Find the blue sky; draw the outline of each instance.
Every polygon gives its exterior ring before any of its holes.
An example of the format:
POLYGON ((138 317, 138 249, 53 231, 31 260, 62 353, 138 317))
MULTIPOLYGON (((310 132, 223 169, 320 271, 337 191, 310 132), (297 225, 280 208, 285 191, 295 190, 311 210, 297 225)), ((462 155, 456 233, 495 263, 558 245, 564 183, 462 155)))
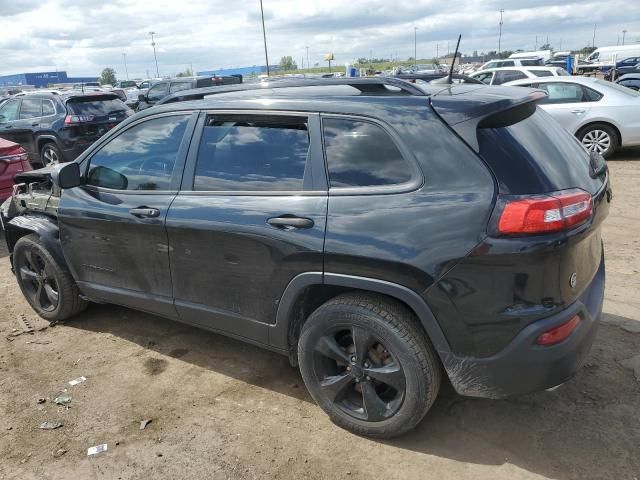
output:
MULTIPOLYGON (((453 48, 458 32, 463 34, 462 51, 467 52, 497 50, 499 10, 505 9, 502 42, 503 49, 534 49, 537 35, 539 46, 548 40, 557 49, 579 48, 592 43, 593 25, 597 23, 596 46, 615 45, 626 29, 626 43, 640 42, 640 1, 605 0, 568 3, 555 0, 472 1, 414 0, 410 2, 383 0, 316 1, 264 0, 270 63, 277 63, 282 55, 292 55, 297 62, 305 61, 307 45, 311 64, 322 62, 323 53, 333 52, 338 64, 368 55, 405 58, 413 54, 413 32, 417 26, 418 56, 426 59, 453 48)), ((126 56, 130 77, 145 77, 147 70, 154 72, 153 53, 148 32, 155 31, 161 75, 172 75, 192 65, 197 70, 264 64, 259 0, 192 0, 185 2, 158 0, 143 2, 116 0, 0 0, 0 74, 50 70, 65 70, 74 75, 93 75, 110 65, 124 78, 123 52, 126 56)))

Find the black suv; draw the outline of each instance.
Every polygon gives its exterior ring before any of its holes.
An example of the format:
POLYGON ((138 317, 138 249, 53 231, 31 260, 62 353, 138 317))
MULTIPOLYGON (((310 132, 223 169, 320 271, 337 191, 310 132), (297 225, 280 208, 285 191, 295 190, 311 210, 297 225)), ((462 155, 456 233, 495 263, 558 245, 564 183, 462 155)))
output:
POLYGON ((416 85, 392 78, 284 82, 240 88, 197 101, 170 103, 135 115, 105 136, 74 162, 18 176, 21 185, 1 210, 18 285, 39 316, 55 322, 80 313, 89 301, 119 304, 228 335, 285 354, 299 369, 312 396, 337 424, 363 435, 389 437, 411 430, 424 416, 437 396, 443 376, 462 395, 496 398, 555 387, 572 376, 588 356, 602 308, 605 277, 601 227, 611 200, 608 171, 602 157, 588 155, 581 145, 535 104, 545 94, 531 89, 469 85, 416 85))
POLYGON ((133 113, 115 94, 98 92, 87 94, 75 92, 70 94, 37 93, 11 98, 0 106, 0 137, 18 143, 28 152, 32 163, 43 165, 73 160, 101 136, 133 113))
POLYGON ((188 77, 181 77, 157 82, 150 87, 147 93, 139 95, 139 102, 136 109, 138 111, 151 107, 170 95, 186 90, 196 89, 223 85, 242 84, 242 75, 234 75, 232 76, 210 76, 188 77))

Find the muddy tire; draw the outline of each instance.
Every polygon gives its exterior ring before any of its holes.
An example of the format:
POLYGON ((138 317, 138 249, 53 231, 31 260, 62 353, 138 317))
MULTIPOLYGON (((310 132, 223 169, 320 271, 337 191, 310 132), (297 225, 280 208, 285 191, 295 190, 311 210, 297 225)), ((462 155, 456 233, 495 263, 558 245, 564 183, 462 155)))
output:
POLYGON ((79 290, 70 274, 61 267, 40 240, 36 233, 21 238, 17 241, 13 253, 13 261, 17 282, 23 294, 33 309, 43 318, 51 322, 56 322, 70 318, 84 310, 87 306, 87 302, 81 298, 79 290))
POLYGON ((402 304, 386 297, 365 293, 344 294, 330 300, 317 309, 304 324, 298 344, 298 358, 303 379, 312 397, 337 425, 360 435, 381 438, 395 437, 411 430, 421 421, 436 399, 441 381, 441 367, 433 348, 414 315, 402 304))

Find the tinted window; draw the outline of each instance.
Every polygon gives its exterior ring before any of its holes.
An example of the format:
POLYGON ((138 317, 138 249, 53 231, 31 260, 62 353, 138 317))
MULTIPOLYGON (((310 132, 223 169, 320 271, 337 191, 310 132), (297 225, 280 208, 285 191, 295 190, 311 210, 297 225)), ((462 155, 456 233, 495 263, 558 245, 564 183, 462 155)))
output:
POLYGON ((481 73, 473 76, 473 78, 474 78, 486 84, 490 84, 491 80, 493 76, 493 72, 484 72, 486 73, 481 73))
POLYGON ((102 117, 119 113, 122 114, 130 109, 118 98, 114 97, 108 97, 100 99, 97 99, 89 97, 79 97, 69 101, 67 104, 67 108, 70 113, 76 115, 84 115, 98 117, 102 117))
POLYGON ((481 128, 477 130, 480 152, 500 180, 512 188, 511 194, 529 194, 539 192, 554 191, 577 187, 593 192, 601 185, 601 179, 592 179, 590 175, 588 154, 577 139, 554 120, 549 114, 538 108, 534 114, 524 120, 510 126, 501 128, 481 128))
POLYGON ((602 96, 597 92, 591 89, 582 86, 578 84, 563 82, 554 83, 553 81, 548 83, 542 83, 537 87, 548 93, 548 97, 540 101, 541 104, 552 104, 575 103, 598 101, 602 96))
POLYGON ((170 93, 174 93, 179 91, 186 90, 192 88, 191 86, 191 82, 181 82, 179 83, 175 83, 171 84, 170 91, 170 93))
POLYGON ((539 77, 546 77, 553 76, 553 74, 551 71, 545 70, 535 70, 531 69, 533 70, 528 70, 536 76, 539 77))
POLYGON ((18 110, 20 102, 19 100, 10 100, 0 107, 0 117, 1 115, 0 121, 4 122, 8 122, 16 120, 18 116, 18 110))
POLYGON ((56 112, 54 104, 51 100, 43 100, 42 105, 42 112, 43 116, 54 115, 56 112))
POLYGON ((21 105, 20 110, 20 119, 26 119, 40 117, 42 116, 42 102, 40 99, 24 98, 21 105))
POLYGON ((328 118, 323 120, 324 141, 331 187, 357 187, 390 185, 403 183, 409 181, 411 176, 410 168, 397 147, 386 131, 376 124, 356 120, 328 118))
POLYGON ((495 72, 495 76, 492 85, 500 85, 504 83, 512 81, 521 79, 528 78, 527 75, 520 71, 514 70, 510 70, 506 71, 499 71, 495 72))
POLYGON ((199 149, 194 184, 194 190, 217 191, 302 191, 305 167, 309 149, 309 139, 307 121, 306 117, 291 117, 222 115, 208 118, 205 126, 199 149))
POLYGON ((541 65, 541 61, 537 59, 532 59, 530 60, 521 60, 521 62, 520 62, 522 66, 537 66, 541 65))
POLYGON ((500 62, 499 65, 501 67, 511 67, 515 66, 515 62, 513 61, 502 61, 504 62, 500 62))
POLYGON ((168 91, 169 85, 165 82, 154 85, 149 90, 147 95, 149 100, 153 102, 158 101, 162 99, 168 95, 168 91))
POLYGON ((121 190, 166 190, 171 188, 171 180, 179 149, 189 117, 185 116, 169 116, 149 120, 130 128, 106 144, 91 158, 86 182, 91 185, 121 190))

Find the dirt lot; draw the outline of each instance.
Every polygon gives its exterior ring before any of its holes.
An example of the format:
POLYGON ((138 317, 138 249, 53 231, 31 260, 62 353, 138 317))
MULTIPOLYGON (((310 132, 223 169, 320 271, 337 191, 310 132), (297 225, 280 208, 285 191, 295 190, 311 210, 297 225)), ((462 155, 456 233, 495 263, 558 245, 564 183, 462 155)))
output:
POLYGON ((640 150, 625 151, 610 163, 615 194, 612 212, 605 227, 608 281, 603 321, 589 361, 574 380, 557 390, 504 401, 461 398, 446 388, 431 412, 415 432, 395 441, 379 442, 358 437, 336 428, 310 399, 297 371, 289 367, 285 357, 170 321, 113 306, 93 306, 76 320, 50 328, 35 316, 22 297, 11 274, 6 250, 0 250, 0 479, 172 478, 177 479, 311 478, 450 479, 640 479, 640 274, 640 150), (73 396, 69 408, 56 406, 53 400, 64 387, 73 396), (12 337, 21 326, 19 319, 24 317, 37 331, 12 337), (88 457, 86 448, 107 442, 109 451, 88 457), (55 430, 39 430, 42 421, 59 421, 65 425, 55 430), (67 381, 85 375, 86 382, 70 387, 67 381), (143 431, 140 420, 153 420, 143 431))

